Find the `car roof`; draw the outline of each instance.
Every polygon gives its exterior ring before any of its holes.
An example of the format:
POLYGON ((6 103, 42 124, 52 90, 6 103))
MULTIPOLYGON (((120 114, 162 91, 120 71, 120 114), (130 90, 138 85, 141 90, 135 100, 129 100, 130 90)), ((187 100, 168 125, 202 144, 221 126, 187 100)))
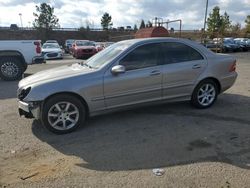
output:
POLYGON ((88 42, 90 40, 75 40, 75 42, 78 41, 88 42))
POLYGON ((208 49, 204 46, 194 41, 187 39, 180 38, 164 37, 151 37, 153 38, 148 38, 130 39, 131 40, 120 41, 123 43, 127 43, 131 45, 131 46, 134 45, 139 44, 137 45, 150 43, 157 42, 180 42, 185 44, 191 46, 201 52, 206 54, 206 56, 214 56, 215 54, 215 53, 208 49))
POLYGON ((47 42, 45 43, 41 46, 47 45, 51 45, 58 46, 59 48, 59 44, 57 43, 53 43, 47 42))

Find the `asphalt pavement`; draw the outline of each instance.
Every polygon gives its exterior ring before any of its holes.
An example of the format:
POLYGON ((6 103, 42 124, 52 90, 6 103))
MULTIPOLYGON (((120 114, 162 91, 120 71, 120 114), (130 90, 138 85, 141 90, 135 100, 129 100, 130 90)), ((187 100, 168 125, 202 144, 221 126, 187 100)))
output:
MULTIPOLYGON (((195 109, 187 102, 175 103, 146 107, 99 116, 89 119, 85 125, 73 133, 65 135, 55 135, 46 130, 39 121, 20 118, 17 111, 16 91, 18 82, 7 82, 0 80, 0 187, 141 187, 225 187, 250 187, 250 52, 233 54, 238 58, 237 69, 239 76, 234 86, 219 96, 215 105, 211 108, 203 110, 195 109), (152 172, 156 167, 163 170, 162 176, 157 176, 152 172)), ((28 66, 25 77, 39 71, 62 65, 66 65, 81 61, 73 59, 68 56, 63 60, 49 61, 45 64, 28 66)))

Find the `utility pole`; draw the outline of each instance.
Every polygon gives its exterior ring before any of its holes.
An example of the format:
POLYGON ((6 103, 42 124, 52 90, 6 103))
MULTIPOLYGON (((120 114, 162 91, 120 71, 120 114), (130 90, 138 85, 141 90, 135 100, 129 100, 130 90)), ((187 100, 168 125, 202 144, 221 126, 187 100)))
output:
POLYGON ((19 13, 21 26, 23 29, 22 17, 22 13, 19 13))
POLYGON ((201 42, 203 42, 205 43, 205 40, 203 41, 203 35, 205 38, 205 34, 206 30, 205 32, 206 28, 207 18, 208 4, 208 0, 206 0, 206 4, 205 15, 204 24, 203 31, 201 37, 201 42))
POLYGON ((208 3, 208 0, 206 0, 206 7, 205 14, 204 25, 204 29, 203 27, 205 33, 207 19, 208 3))

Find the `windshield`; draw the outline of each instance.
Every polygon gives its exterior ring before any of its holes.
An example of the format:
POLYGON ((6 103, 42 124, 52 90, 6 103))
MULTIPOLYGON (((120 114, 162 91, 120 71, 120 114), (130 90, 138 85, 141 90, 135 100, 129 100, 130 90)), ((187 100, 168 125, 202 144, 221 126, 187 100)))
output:
POLYGON ((95 43, 90 41, 76 41, 76 45, 79 46, 95 46, 95 43))
POLYGON ((121 42, 112 45, 95 55, 91 58, 86 61, 86 64, 91 67, 96 69, 101 67, 105 65, 105 64, 110 62, 111 61, 125 50, 130 46, 131 46, 131 43, 127 42, 121 42))
POLYGON ((66 43, 69 44, 70 44, 74 43, 74 40, 66 40, 66 43))
POLYGON ((233 44, 236 43, 232 40, 225 40, 224 43, 229 44, 233 44))
POLYGON ((46 43, 41 47, 45 49, 54 48, 60 48, 58 44, 52 43, 46 43))

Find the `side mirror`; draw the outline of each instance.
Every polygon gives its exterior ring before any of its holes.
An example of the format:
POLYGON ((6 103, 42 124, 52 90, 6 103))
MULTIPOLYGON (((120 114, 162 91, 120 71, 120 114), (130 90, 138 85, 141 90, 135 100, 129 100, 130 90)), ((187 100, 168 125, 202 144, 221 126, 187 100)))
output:
POLYGON ((117 65, 113 67, 112 66, 111 73, 115 75, 122 73, 125 73, 125 67, 122 65, 117 65))

